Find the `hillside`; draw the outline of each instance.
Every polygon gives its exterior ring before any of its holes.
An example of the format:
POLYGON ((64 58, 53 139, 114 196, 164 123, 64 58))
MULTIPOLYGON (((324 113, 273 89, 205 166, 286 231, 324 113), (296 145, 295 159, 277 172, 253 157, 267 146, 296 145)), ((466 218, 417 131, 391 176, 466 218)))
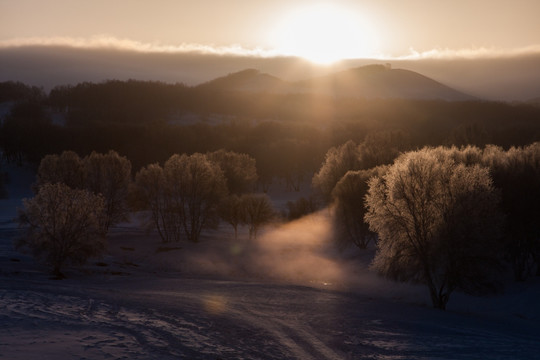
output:
POLYGON ((473 97, 460 92, 423 75, 412 71, 401 69, 393 69, 388 65, 368 65, 296 82, 288 82, 271 75, 263 73, 254 69, 248 69, 215 79, 198 86, 201 89, 237 91, 261 93, 286 94, 299 93, 371 99, 407 99, 461 101, 474 99, 473 97))
POLYGON ((241 71, 229 74, 199 85, 197 88, 202 89, 221 90, 229 90, 255 92, 286 93, 289 92, 291 88, 289 83, 271 75, 263 73, 255 69, 247 69, 241 71))
POLYGON ((331 94, 340 97, 346 97, 350 96, 363 98, 402 99, 442 100, 455 101, 472 100, 473 97, 460 92, 423 75, 412 71, 401 69, 393 69, 388 65, 369 65, 339 72, 326 76, 315 78, 297 83, 295 87, 307 92, 331 94))

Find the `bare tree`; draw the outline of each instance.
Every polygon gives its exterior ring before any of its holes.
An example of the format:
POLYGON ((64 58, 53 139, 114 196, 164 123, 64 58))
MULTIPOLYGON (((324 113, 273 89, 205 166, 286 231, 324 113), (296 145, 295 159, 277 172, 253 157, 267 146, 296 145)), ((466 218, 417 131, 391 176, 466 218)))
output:
POLYGON ((38 193, 33 199, 24 199, 24 209, 20 213, 20 224, 27 227, 25 235, 18 242, 18 247, 30 249, 35 257, 43 260, 52 267, 54 273, 59 279, 63 277, 61 270, 65 264, 84 264, 89 257, 96 256, 102 253, 105 248, 105 243, 100 231, 100 221, 104 213, 104 202, 102 197, 93 194, 85 190, 73 189, 62 183, 41 185, 38 193))
POLYGON ((434 308, 444 309, 452 292, 457 288, 471 292, 485 291, 494 287, 494 274, 499 264, 500 226, 502 218, 498 210, 498 197, 494 189, 487 168, 459 165, 449 158, 437 158, 429 148, 420 151, 407 153, 398 158, 384 176, 370 179, 367 200, 368 211, 366 217, 371 229, 379 235, 378 248, 372 267, 385 276, 402 281, 419 281, 428 286, 434 308))

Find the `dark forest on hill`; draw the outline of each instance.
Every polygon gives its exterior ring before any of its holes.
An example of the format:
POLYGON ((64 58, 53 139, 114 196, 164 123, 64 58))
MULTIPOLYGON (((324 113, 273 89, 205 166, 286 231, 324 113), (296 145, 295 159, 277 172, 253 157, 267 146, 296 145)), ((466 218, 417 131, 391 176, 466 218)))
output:
POLYGON ((291 170, 312 173, 317 169, 329 147, 351 140, 361 142, 370 134, 399 132, 410 149, 420 148, 426 145, 498 145, 506 148, 528 144, 540 139, 540 108, 530 105, 477 100, 465 101, 341 98, 308 94, 277 94, 230 91, 203 86, 191 87, 185 85, 130 80, 59 86, 46 93, 38 88, 12 82, 0 83, 0 102, 10 104, 10 111, 4 114, 0 135, 0 146, 7 161, 28 161, 37 163, 44 155, 70 149, 84 156, 92 151, 106 152, 113 149, 132 160, 135 169, 153 162, 162 162, 175 153, 207 152, 222 149, 250 154, 257 159, 259 171, 276 177, 291 170), (273 159, 283 159, 283 153, 288 154, 289 165, 273 159))

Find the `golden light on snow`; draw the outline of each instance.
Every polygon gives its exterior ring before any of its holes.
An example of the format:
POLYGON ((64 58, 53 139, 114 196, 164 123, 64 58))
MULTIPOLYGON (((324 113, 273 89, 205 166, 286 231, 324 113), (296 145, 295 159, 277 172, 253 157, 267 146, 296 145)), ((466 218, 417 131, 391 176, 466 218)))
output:
POLYGON ((225 297, 220 295, 210 295, 208 296, 203 298, 203 304, 204 310, 208 313, 215 315, 217 315, 221 314, 226 311, 227 305, 227 301, 225 297))
POLYGON ((370 26, 369 21, 360 14, 352 12, 329 3, 297 8, 290 11, 279 21, 271 32, 269 41, 274 44, 279 52, 288 55, 299 56, 319 64, 327 64, 344 59, 371 57, 375 55, 377 39, 370 26))

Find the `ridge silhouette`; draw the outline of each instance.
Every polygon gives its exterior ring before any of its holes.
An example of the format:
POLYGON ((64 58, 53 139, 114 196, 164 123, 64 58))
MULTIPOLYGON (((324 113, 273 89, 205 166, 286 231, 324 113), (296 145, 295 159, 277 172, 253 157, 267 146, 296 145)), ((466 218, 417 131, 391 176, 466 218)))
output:
POLYGON ((462 101, 476 98, 454 89, 419 73, 403 69, 394 69, 388 64, 374 64, 354 68, 308 79, 294 82, 289 82, 255 69, 246 69, 223 76, 197 86, 197 88, 208 90, 258 92, 287 94, 296 93, 311 93, 319 95, 328 95, 338 97, 352 97, 370 99, 408 99, 462 101))

